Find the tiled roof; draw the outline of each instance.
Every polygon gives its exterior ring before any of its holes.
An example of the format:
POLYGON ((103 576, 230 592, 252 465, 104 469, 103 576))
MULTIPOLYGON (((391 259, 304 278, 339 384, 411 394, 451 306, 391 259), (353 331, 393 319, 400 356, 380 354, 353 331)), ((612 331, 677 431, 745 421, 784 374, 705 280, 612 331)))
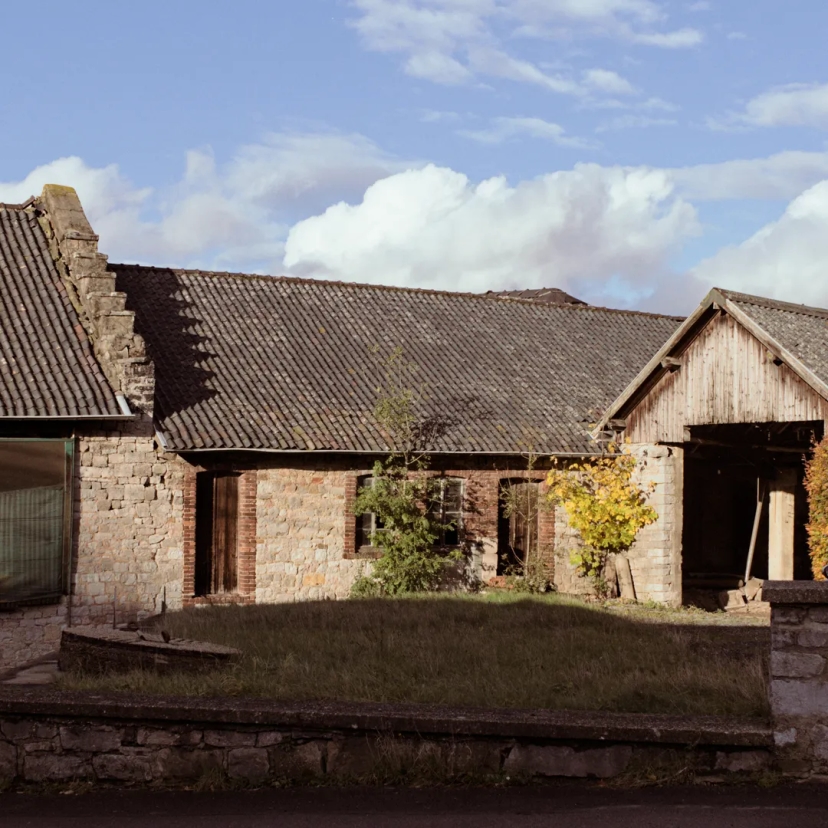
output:
POLYGON ((45 232, 38 222, 36 201, 21 205, 0 205, 0 418, 123 416, 114 393, 99 367, 51 254, 45 232))
POLYGON ((783 348, 795 357, 822 382, 828 386, 828 310, 772 300, 724 290, 719 291, 749 317, 783 348))
POLYGON ((554 304, 586 304, 586 303, 558 288, 541 288, 539 289, 531 289, 500 291, 487 291, 487 295, 492 295, 504 298, 510 298, 523 299, 554 304))
POLYGON ((434 451, 507 453, 522 451, 527 440, 540 452, 582 452, 589 447, 585 426, 613 399, 680 323, 677 318, 595 308, 515 301, 475 295, 281 278, 111 265, 118 289, 127 292, 127 307, 136 311, 136 329, 145 339, 156 366, 156 419, 171 448, 178 450, 221 448, 296 450, 385 451, 387 447, 372 416, 377 370, 371 347, 386 353, 400 345, 428 388, 430 413, 445 429, 432 446, 434 451))

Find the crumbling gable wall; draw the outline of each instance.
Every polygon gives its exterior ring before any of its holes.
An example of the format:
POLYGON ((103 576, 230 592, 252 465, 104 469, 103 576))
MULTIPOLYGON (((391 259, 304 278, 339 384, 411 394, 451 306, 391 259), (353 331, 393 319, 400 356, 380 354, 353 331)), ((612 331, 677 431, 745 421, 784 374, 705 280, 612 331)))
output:
POLYGON ((50 241, 51 252, 103 372, 117 394, 122 395, 134 417, 114 425, 76 425, 75 474, 71 594, 58 605, 25 608, 0 616, 0 671, 54 650, 62 625, 111 622, 114 608, 122 620, 159 611, 164 594, 171 609, 181 605, 183 492, 186 463, 160 446, 153 428, 154 370, 142 339, 134 330, 134 313, 125 309, 126 295, 115 290, 114 275, 106 271, 107 257, 97 251, 97 237, 92 231, 74 189, 48 184, 36 204, 40 222, 50 241))

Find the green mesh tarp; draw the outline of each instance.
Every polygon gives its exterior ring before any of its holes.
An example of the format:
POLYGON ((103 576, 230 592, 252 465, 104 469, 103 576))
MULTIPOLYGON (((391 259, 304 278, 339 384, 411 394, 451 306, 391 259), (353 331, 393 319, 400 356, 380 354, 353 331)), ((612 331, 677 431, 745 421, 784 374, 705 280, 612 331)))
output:
POLYGON ((0 603, 15 602, 61 594, 63 586, 64 565, 63 556, 63 527, 64 489, 61 485, 0 492, 0 603))

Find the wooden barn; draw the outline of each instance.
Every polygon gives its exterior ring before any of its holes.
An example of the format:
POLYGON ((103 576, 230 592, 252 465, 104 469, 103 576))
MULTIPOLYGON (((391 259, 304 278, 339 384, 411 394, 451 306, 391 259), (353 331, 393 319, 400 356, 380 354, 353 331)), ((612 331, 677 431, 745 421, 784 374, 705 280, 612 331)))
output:
MULTIPOLYGON (((806 528, 808 509, 804 483, 804 462, 815 440, 822 439, 828 414, 828 311, 714 289, 607 411, 598 427, 628 441, 637 455, 666 450, 669 460, 660 464, 663 482, 673 494, 658 518, 672 530, 672 542, 667 544, 661 571, 671 603, 694 601, 709 591, 736 590, 752 578, 789 580, 810 578, 806 528)), ((731 592, 731 603, 745 600, 731 592)), ((746 591, 751 598, 755 579, 746 591)))

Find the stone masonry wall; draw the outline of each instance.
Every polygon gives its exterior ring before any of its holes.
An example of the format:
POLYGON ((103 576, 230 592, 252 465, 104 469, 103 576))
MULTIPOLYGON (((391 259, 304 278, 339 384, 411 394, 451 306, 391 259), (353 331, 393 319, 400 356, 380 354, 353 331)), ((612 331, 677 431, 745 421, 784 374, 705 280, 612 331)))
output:
POLYGON ((0 613, 0 674, 13 668, 51 653, 58 649, 62 627, 66 626, 67 612, 67 599, 63 598, 60 603, 19 609, 0 613))
POLYGON ((186 464, 175 456, 162 452, 153 439, 111 431, 79 437, 76 443, 72 563, 70 569, 71 599, 65 596, 59 604, 26 607, 0 614, 0 672, 50 653, 57 648, 61 629, 70 622, 74 625, 112 623, 114 610, 119 623, 158 612, 165 594, 169 609, 181 607, 182 561, 182 483, 186 464))
POLYGON ((771 630, 772 636, 770 667, 770 698, 775 742, 780 769, 785 773, 797 776, 818 775, 825 778, 828 768, 828 583, 800 581, 766 581, 763 587, 763 598, 772 604, 771 630))
POLYGON ((640 531, 628 554, 637 600, 679 605, 682 601, 682 573, 681 550, 683 522, 683 451, 677 448, 654 445, 636 445, 631 447, 639 462, 636 472, 636 479, 642 487, 654 482, 655 490, 648 497, 648 502, 658 514, 658 520, 640 531))
MULTIPOLYGON (((256 601, 260 603, 347 597, 354 579, 370 567, 370 557, 361 557, 355 546, 356 521, 352 509, 359 477, 370 473, 370 463, 362 469, 296 468, 267 468, 258 470, 256 569, 256 601)), ((434 471, 449 478, 462 478, 465 482, 463 527, 468 559, 466 579, 484 582, 497 573, 498 502, 500 481, 506 478, 519 478, 526 475, 525 469, 497 470, 444 468, 434 471)), ((552 574, 552 548, 554 540, 554 514, 543 510, 539 517, 539 542, 552 574)), ((542 481, 543 472, 532 476, 542 481)))
POLYGON ((72 782, 78 780, 125 785, 154 783, 166 787, 204 781, 267 785, 296 781, 373 782, 428 779, 433 781, 537 777, 580 777, 609 778, 628 771, 635 775, 662 765, 667 769, 690 768, 700 774, 757 772, 770 764, 768 727, 762 723, 714 720, 709 717, 662 717, 592 713, 588 715, 534 711, 527 717, 516 711, 483 711, 480 717, 447 708, 363 704, 271 705, 234 701, 230 707, 212 702, 208 711, 196 699, 188 709, 176 708, 174 700, 141 700, 134 710, 127 701, 96 696, 93 703, 77 695, 70 701, 57 695, 50 698, 0 699, 0 787, 4 783, 72 782))
POLYGON ((159 612, 165 593, 168 609, 180 608, 182 601, 183 480, 186 464, 175 456, 164 452, 153 437, 109 433, 79 438, 76 458, 79 486, 75 503, 75 559, 73 569, 73 624, 111 622, 114 608, 119 621, 159 612))
POLYGON ((256 587, 256 603, 284 602, 347 597, 352 583, 365 567, 367 562, 345 558, 346 516, 345 492, 347 472, 292 468, 259 469, 257 502, 256 587))

